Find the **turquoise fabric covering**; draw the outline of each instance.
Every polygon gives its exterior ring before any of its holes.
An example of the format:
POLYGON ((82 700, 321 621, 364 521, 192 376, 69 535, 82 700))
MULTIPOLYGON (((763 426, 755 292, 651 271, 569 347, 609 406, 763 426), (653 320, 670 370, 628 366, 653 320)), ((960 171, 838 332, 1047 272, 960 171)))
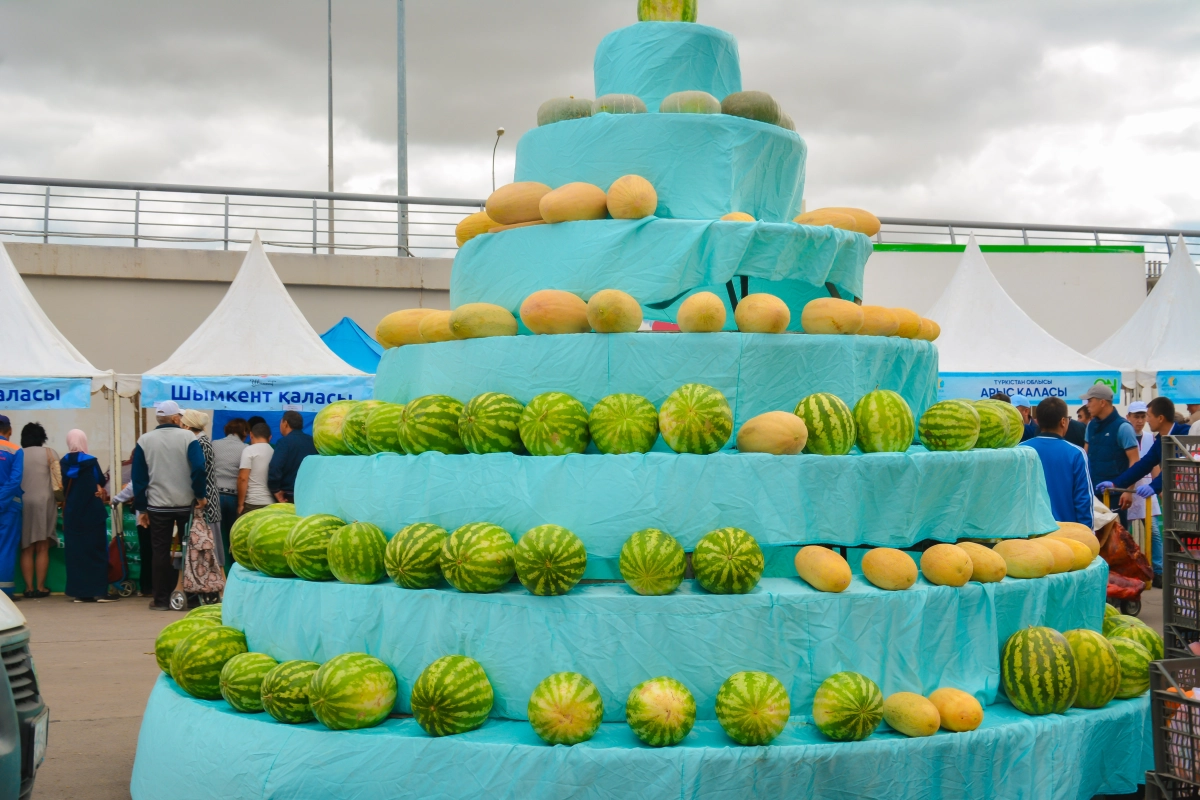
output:
POLYGON ((729 115, 671 114, 603 114, 534 128, 521 137, 517 149, 515 181, 539 181, 554 187, 581 180, 607 189, 619 176, 638 174, 652 182, 658 196, 657 216, 668 218, 714 220, 732 211, 742 211, 772 222, 790 221, 799 213, 805 180, 806 146, 801 136, 778 126, 729 115))
POLYGON ((383 347, 377 342, 349 317, 345 317, 320 336, 323 341, 339 357, 355 368, 370 374, 374 374, 384 351, 383 347))
POLYGON ((544 745, 525 722, 490 721, 475 732, 437 739, 427 736, 412 719, 389 719, 381 727, 360 731, 329 732, 317 723, 284 726, 264 714, 240 715, 221 701, 199 701, 185 695, 163 676, 152 691, 141 727, 131 783, 132 800, 227 800, 231 798, 306 798, 372 800, 515 798, 538 800, 630 798, 641 800, 740 800, 753 797, 796 800, 849 800, 856 797, 894 800, 1072 800, 1132 792, 1153 764, 1148 696, 1111 703, 1103 709, 1029 718, 1007 705, 990 706, 980 729, 969 733, 940 733, 925 739, 908 739, 883 727, 864 742, 832 743, 799 715, 770 747, 741 747, 732 743, 714 721, 700 721, 680 746, 656 749, 641 745, 623 723, 605 724, 591 741, 572 747, 544 745))
POLYGON ((743 90, 737 42, 731 34, 715 28, 694 23, 670 22, 641 22, 609 33, 600 43, 595 53, 594 70, 596 97, 615 93, 636 95, 642 99, 650 111, 656 112, 665 96, 678 91, 706 91, 721 101, 727 94, 743 90))

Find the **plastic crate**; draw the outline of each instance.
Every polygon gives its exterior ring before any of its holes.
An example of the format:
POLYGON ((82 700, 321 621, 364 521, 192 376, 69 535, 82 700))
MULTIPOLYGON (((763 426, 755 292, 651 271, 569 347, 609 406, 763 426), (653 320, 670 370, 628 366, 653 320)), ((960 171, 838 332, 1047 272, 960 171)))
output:
POLYGON ((1163 618, 1165 624, 1200 631, 1200 561, 1195 558, 1192 553, 1172 553, 1164 555, 1164 595, 1163 618))
POLYGON ((1200 789, 1200 691, 1195 692, 1196 697, 1191 696, 1193 690, 1200 686, 1200 657, 1189 657, 1152 662, 1150 669, 1151 698, 1156 776, 1194 785, 1200 789))
POLYGON ((1162 493, 1163 528, 1170 531, 1200 533, 1200 437, 1182 436, 1163 437, 1162 493))
POLYGON ((1164 627, 1164 644, 1165 654, 1168 659, 1189 658, 1198 656, 1189 647, 1192 643, 1200 642, 1200 631, 1186 627, 1178 626, 1167 623, 1164 627))
POLYGON ((1175 780, 1151 772, 1146 774, 1145 792, 1144 796, 1145 800, 1200 800, 1200 787, 1187 783, 1175 780))

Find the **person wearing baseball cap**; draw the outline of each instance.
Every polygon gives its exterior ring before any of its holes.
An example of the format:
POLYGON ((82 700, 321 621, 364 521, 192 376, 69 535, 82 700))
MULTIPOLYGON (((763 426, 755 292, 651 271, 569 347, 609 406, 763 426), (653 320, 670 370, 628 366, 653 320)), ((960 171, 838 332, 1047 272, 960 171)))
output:
POLYGON ((1022 394, 1018 393, 1012 396, 1011 402, 1021 414, 1024 422, 1024 429, 1021 440, 1023 442, 1035 437, 1039 434, 1039 429, 1037 423, 1033 420, 1032 407, 1034 405, 1028 397, 1022 394))
POLYGON ((10 440, 12 433, 11 420, 6 416, 0 414, 0 589, 11 598, 14 590, 13 574, 22 531, 22 505, 23 449, 14 444, 10 440))
MULTIPOLYGON (((1085 435, 1085 449, 1087 453, 1091 478, 1096 484, 1111 483, 1122 473, 1138 461, 1139 451, 1137 439, 1132 425, 1118 413, 1113 404, 1114 394, 1113 389, 1102 383, 1095 383, 1082 395, 1091 416, 1085 435)), ((1124 526, 1128 527, 1127 509, 1132 504, 1132 495, 1124 493, 1114 500, 1110 499, 1124 526)))

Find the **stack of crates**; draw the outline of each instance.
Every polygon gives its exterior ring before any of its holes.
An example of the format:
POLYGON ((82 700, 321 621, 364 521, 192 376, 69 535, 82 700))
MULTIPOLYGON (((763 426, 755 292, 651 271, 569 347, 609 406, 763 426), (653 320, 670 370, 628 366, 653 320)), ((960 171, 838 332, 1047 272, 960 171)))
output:
POLYGON ((1146 775, 1146 800, 1181 800, 1200 799, 1200 688, 1200 656, 1154 662, 1150 668, 1152 717, 1154 734, 1155 769, 1146 775))
POLYGON ((1163 436, 1162 495, 1164 564, 1163 575, 1164 634, 1166 658, 1190 658, 1200 654, 1191 651, 1188 646, 1200 641, 1200 437, 1163 436))

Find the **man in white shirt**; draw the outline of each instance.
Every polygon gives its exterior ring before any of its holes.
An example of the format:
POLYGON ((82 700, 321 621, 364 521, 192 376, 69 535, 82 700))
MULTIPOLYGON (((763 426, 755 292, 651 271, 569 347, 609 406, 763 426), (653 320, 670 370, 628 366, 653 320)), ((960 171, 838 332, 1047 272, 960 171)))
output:
POLYGON ((274 503, 268 487, 269 466, 274 451, 269 443, 271 436, 270 428, 264 423, 253 424, 250 431, 251 444, 242 451, 237 481, 238 505, 238 514, 247 513, 274 503))
MULTIPOLYGON (((1135 521, 1141 521, 1142 525, 1148 526, 1152 533, 1152 549, 1151 557, 1154 573, 1154 583, 1161 584, 1162 568, 1161 511, 1156 497, 1152 497, 1148 501, 1134 494, 1127 514, 1132 527, 1135 521), (1146 513, 1147 501, 1150 505, 1150 515, 1146 513)), ((1138 441, 1139 457, 1145 456, 1155 442, 1155 433, 1146 425, 1147 417, 1147 403, 1140 401, 1134 401, 1128 406, 1126 418, 1133 428, 1138 441)), ((1153 476, 1147 475, 1138 481, 1135 486, 1149 485, 1153 476)), ((1144 533, 1135 536, 1141 545, 1144 541, 1144 533)))
POLYGON ((241 463, 241 455, 247 446, 245 440, 249 432, 249 426, 245 419, 235 418, 228 421, 224 427, 224 437, 213 441, 212 446, 214 461, 213 469, 219 495, 221 508, 221 525, 224 544, 226 551, 225 565, 231 566, 233 561, 229 553, 231 529, 238 515, 238 479, 241 463))

